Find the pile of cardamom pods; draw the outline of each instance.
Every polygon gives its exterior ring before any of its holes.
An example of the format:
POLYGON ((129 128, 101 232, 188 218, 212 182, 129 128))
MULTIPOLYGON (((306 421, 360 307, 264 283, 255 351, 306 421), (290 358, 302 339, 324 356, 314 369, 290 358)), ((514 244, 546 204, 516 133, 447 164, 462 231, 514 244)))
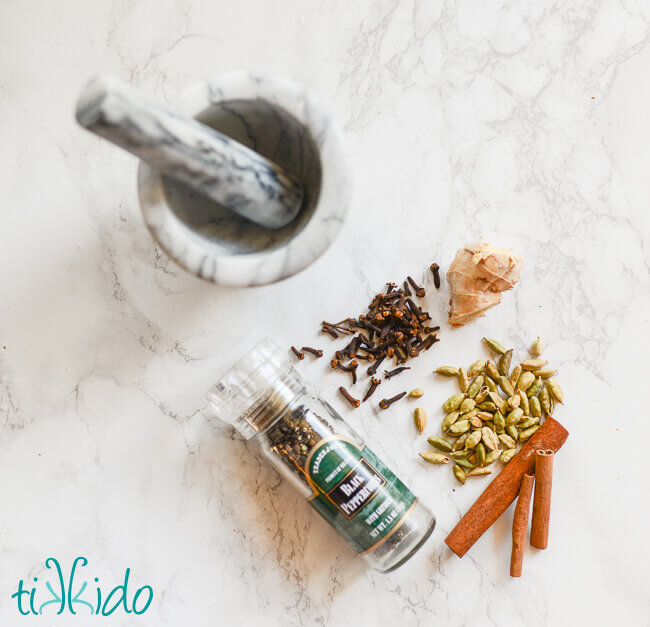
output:
POLYGON ((563 391, 553 376, 557 373, 541 356, 543 347, 539 337, 530 348, 531 358, 525 360, 511 369, 513 350, 506 350, 497 340, 482 338, 495 356, 495 361, 479 359, 466 368, 442 366, 435 371, 439 375, 456 378, 461 391, 447 399, 441 407, 447 413, 440 426, 444 437, 430 436, 427 441, 440 452, 431 451, 420 454, 423 459, 433 464, 447 464, 453 459, 453 473, 460 483, 464 484, 467 477, 491 474, 491 465, 498 460, 505 465, 514 457, 519 446, 532 436, 546 417, 553 414, 555 402, 563 403, 563 391))

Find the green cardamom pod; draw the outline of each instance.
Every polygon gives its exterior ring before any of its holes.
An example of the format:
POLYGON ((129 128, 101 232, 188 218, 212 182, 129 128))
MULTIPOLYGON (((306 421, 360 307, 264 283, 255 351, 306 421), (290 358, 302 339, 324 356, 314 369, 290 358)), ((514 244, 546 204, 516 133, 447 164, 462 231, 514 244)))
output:
POLYGON ((521 420, 524 415, 523 410, 519 408, 515 408, 506 415, 505 422, 506 426, 510 426, 516 424, 521 420))
POLYGON ((493 463, 498 459, 499 459, 503 451, 499 450, 493 450, 495 451, 490 451, 487 453, 484 465, 487 466, 493 463))
POLYGON ((529 359, 522 362, 521 366, 523 370, 532 371, 539 370, 549 362, 542 359, 529 359))
POLYGON ((488 467, 475 467, 467 473, 467 476, 476 476, 487 475, 492 473, 492 468, 488 467))
POLYGON ((467 373, 464 367, 460 367, 458 377, 459 386, 462 392, 467 392, 469 385, 469 381, 467 373))
POLYGON ((423 396, 424 392, 421 388, 416 388, 411 391, 408 395, 409 398, 420 398, 423 396))
POLYGON ((485 445, 486 448, 492 451, 499 449, 499 442, 498 438, 496 434, 493 430, 486 426, 481 429, 482 441, 485 445))
POLYGON ((530 416, 541 418, 542 414, 540 402, 540 398, 534 396, 529 399, 530 411, 530 416))
POLYGON ((543 368, 535 371, 534 372, 535 375, 542 378, 543 379, 548 379, 552 377, 557 374, 557 370, 556 370, 552 368, 543 368))
POLYGON ((530 349, 530 352, 533 357, 538 357, 542 354, 543 350, 543 343, 540 337, 537 337, 537 338, 533 343, 530 349))
POLYGON ((478 404, 482 403, 487 397, 489 390, 489 388, 485 385, 483 385, 480 389, 474 400, 478 404))
POLYGON ((471 383, 467 392, 468 397, 473 399, 478 393, 484 382, 484 378, 482 375, 478 375, 471 383))
POLYGON ((456 459, 455 462, 458 465, 465 468, 471 469, 475 467, 475 464, 466 459, 456 459))
POLYGON ((426 427, 427 421, 427 416, 425 410, 421 408, 416 408, 414 411, 414 423, 419 434, 422 434, 426 427))
POLYGON ((495 381, 491 378, 489 377, 485 377, 484 379, 484 383, 486 387, 488 387, 489 391, 493 392, 497 392, 497 385, 495 381))
POLYGON ((467 371, 470 378, 472 378, 483 372, 486 365, 486 360, 479 359, 471 364, 467 371))
POLYGON ((504 413, 508 411, 507 402, 496 392, 490 392, 489 397, 496 406, 498 410, 504 413))
POLYGON ((434 371, 435 373, 443 376, 452 377, 458 376, 459 372, 458 368, 447 366, 441 366, 434 371))
POLYGON ((501 355, 505 353, 505 348, 497 341, 493 339, 484 337, 483 340, 490 349, 495 352, 501 355))
POLYGON ((516 426, 514 425, 509 425, 505 427, 505 431, 511 438, 517 442, 519 438, 519 432, 516 426))
POLYGON ((447 431, 458 419, 460 415, 460 412, 456 410, 457 411, 450 412, 443 420, 441 427, 443 433, 447 431))
POLYGON ((467 419, 468 420, 473 417, 477 415, 479 411, 477 408, 474 408, 469 411, 461 414, 460 419, 463 420, 467 419))
POLYGON ((491 361, 487 361, 485 370, 487 375, 493 380, 497 380, 501 374, 495 364, 491 361))
POLYGON ((507 404, 509 408, 510 409, 514 409, 520 406, 521 399, 520 398, 518 394, 515 394, 507 399, 507 404))
POLYGON ((442 406, 442 408, 446 413, 451 412, 459 408, 461 404, 465 397, 465 394, 461 392, 462 393, 457 393, 448 398, 442 406))
POLYGON ((480 429, 483 425, 483 421, 478 417, 476 415, 469 417, 469 422, 472 428, 476 429, 480 429))
POLYGON ((499 379, 499 384, 501 388, 508 397, 513 396, 515 391, 513 387, 505 376, 501 375, 499 379))
POLYGON ((459 410, 462 414, 469 412, 475 408, 476 404, 475 400, 471 398, 467 398, 462 401, 459 410))
POLYGON ((526 390, 535 382, 535 377, 533 373, 527 371, 522 373, 517 382, 516 387, 517 389, 526 390))
POLYGON ((550 398, 548 390, 545 385, 541 390, 539 396, 540 402, 543 409, 547 415, 551 415, 551 411, 550 398))
POLYGON ((494 421, 495 429, 496 433, 503 433, 505 429, 505 419, 502 413, 498 409, 494 414, 494 421))
POLYGON ((532 426, 539 424, 541 418, 535 417, 526 417, 525 420, 520 421, 517 425, 517 429, 524 430, 532 426))
POLYGON ((466 480, 466 473, 464 469, 459 465, 456 463, 453 467, 453 473, 456 478, 461 484, 465 484, 466 480))
POLYGON ((467 439, 465 443, 465 449, 474 449, 481 440, 482 435, 480 430, 471 433, 467 439))
POLYGON ((500 460, 503 464, 507 464, 514 457, 517 452, 517 448, 512 448, 503 451, 500 456, 500 460))
POLYGON ((444 438, 436 436, 429 436, 427 439, 428 443, 436 448, 441 451, 448 453, 452 451, 452 445, 449 441, 444 438))
POLYGON ((516 386, 518 380, 523 370, 522 369, 520 365, 517 365, 512 371, 508 379, 512 386, 516 386))
POLYGON ((470 424, 468 420, 461 420, 453 424, 448 428, 448 432, 455 435, 460 435, 464 433, 470 429, 470 424))
POLYGON ((543 385, 543 381, 541 377, 537 377, 532 385, 528 388, 527 392, 527 396, 530 398, 537 395, 543 385))
POLYGON ((547 380, 547 386, 550 394, 553 399, 562 404, 564 399, 563 393, 562 389, 559 384, 555 379, 551 378, 547 380))
POLYGON ((519 389, 517 392, 520 399, 520 403, 519 407, 523 410, 525 415, 530 415, 530 407, 529 400, 525 392, 519 389))
POLYGON ((464 433, 457 438, 453 445, 453 450, 456 451, 463 450, 464 452, 464 446, 465 442, 469 436, 469 429, 468 432, 464 433))
POLYGON ((506 448, 516 448, 516 444, 515 440, 510 437, 510 436, 506 434, 502 434, 498 436, 501 443, 502 442, 506 448))
POLYGON ((491 401, 487 401, 481 403, 477 405, 478 409, 482 411, 493 412, 497 410, 497 408, 496 404, 491 401))
POLYGON ((521 431, 519 435, 519 442, 525 442, 539 429, 539 425, 535 425, 521 431))
POLYGON ((449 457, 441 453, 431 452, 433 451, 430 451, 423 453, 418 454, 426 461, 433 464, 445 464, 449 463, 450 459, 449 457))
POLYGON ((479 442, 476 447, 477 464, 482 466, 485 462, 486 458, 486 450, 485 446, 483 442, 479 442))
POLYGON ((459 450, 451 451, 449 454, 452 458, 457 459, 467 458, 470 452, 469 451, 462 449, 464 450, 459 450))
POLYGON ((498 365, 498 370, 500 375, 505 377, 509 376, 511 361, 513 353, 513 349, 511 349, 506 352, 499 358, 498 365))

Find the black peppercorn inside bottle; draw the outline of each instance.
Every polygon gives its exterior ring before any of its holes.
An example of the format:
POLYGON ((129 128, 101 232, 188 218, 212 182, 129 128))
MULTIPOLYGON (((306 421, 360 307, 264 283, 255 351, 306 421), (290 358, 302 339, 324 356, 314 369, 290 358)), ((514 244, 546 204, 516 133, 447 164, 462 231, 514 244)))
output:
POLYGON ((246 439, 255 438, 264 457, 303 494, 310 504, 350 545, 379 571, 388 572, 401 565, 418 550, 430 535, 435 525, 433 515, 334 410, 330 405, 312 392, 291 365, 287 353, 267 338, 246 354, 210 391, 208 397, 215 414, 223 421, 234 426, 246 439))

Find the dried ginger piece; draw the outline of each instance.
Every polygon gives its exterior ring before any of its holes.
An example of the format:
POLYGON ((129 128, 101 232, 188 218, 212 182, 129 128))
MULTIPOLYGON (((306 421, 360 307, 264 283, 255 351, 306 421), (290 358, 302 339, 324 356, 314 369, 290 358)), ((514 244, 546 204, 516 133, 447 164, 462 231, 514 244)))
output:
POLYGON ((522 259, 514 255, 510 251, 492 246, 486 243, 473 243, 459 249, 447 273, 447 277, 451 290, 449 323, 453 326, 461 326, 483 315, 487 309, 496 305, 501 301, 501 292, 512 289, 520 277, 523 267, 522 259))

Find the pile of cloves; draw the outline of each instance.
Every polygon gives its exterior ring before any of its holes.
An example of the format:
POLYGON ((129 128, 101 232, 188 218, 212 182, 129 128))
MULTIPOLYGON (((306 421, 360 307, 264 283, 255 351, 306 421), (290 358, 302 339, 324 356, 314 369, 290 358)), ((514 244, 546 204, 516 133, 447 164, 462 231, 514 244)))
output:
MULTIPOLYGON (((330 363, 331 367, 351 374, 352 385, 357 384, 359 361, 370 362, 366 373, 371 379, 362 401, 367 401, 381 383, 381 379, 374 377, 385 359, 392 359, 398 367, 385 372, 385 378, 389 379, 410 368, 402 365, 427 350, 439 340, 436 334, 440 326, 426 326, 431 316, 413 301, 414 297, 421 298, 425 296, 425 291, 410 275, 400 288, 394 283, 388 283, 386 291, 376 294, 368 307, 368 312, 356 318, 348 318, 336 323, 322 321, 321 331, 338 340, 342 336, 352 336, 347 345, 336 352, 330 363)), ((339 391, 352 407, 358 407, 360 402, 342 386, 339 391)), ((385 409, 398 400, 404 397, 405 393, 380 401, 379 408, 385 409)))

